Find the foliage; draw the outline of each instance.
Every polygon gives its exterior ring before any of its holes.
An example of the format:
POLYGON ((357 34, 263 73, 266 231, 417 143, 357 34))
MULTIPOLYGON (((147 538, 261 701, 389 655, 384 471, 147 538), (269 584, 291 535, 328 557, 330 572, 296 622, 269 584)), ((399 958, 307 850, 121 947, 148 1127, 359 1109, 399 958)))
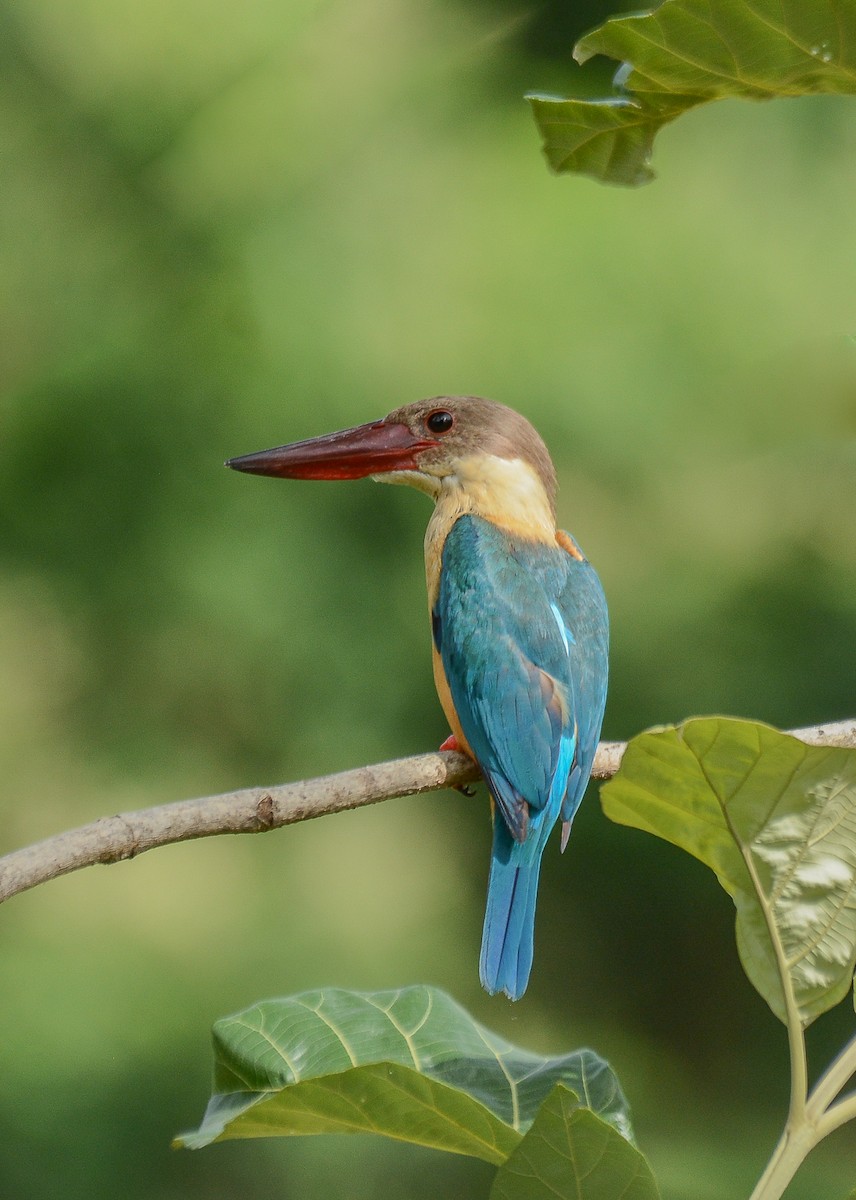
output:
POLYGON ((748 978, 788 1029, 791 1060, 791 1099, 783 1134, 752 1200, 778 1200, 806 1156, 825 1136, 856 1116, 856 1093, 836 1099, 856 1069, 856 1034, 809 1091, 804 1030, 816 1017, 838 1003, 852 988, 856 950, 856 750, 811 747, 759 723, 719 719, 698 720, 641 735, 630 742, 618 775, 603 788, 603 809, 612 819, 658 835, 694 855, 712 869, 737 908, 737 946, 748 978))
POLYGON ((612 19, 577 42, 573 55, 581 65, 596 54, 625 61, 615 77, 615 96, 600 100, 558 99, 534 95, 529 98, 549 163, 556 172, 586 173, 606 182, 637 186, 654 178, 649 163, 655 136, 664 125, 700 104, 726 98, 765 99, 823 93, 856 94, 856 2, 850 0, 720 0, 666 0, 653 11, 612 19))
POLYGON ((737 943, 744 969, 753 984, 782 1022, 795 1021, 803 1028, 845 996, 852 986, 856 949, 856 755, 848 749, 813 747, 754 722, 696 719, 681 726, 641 735, 630 743, 620 774, 602 789, 603 809, 612 819, 654 833, 694 855, 713 870, 737 908, 737 943))
POLYGON ((264 1003, 218 1023, 214 1031, 216 1051, 215 1086, 219 1090, 192 1145, 203 1145, 222 1136, 254 1136, 261 1132, 332 1132, 338 1127, 378 1132, 376 1112, 385 1111, 389 1136, 412 1136, 413 1121, 395 1110, 395 1095, 408 1089, 425 1097, 427 1120, 437 1120, 433 1130, 424 1122, 420 1142, 483 1157, 492 1162, 502 1162, 530 1125, 545 1096, 558 1082, 584 1096, 586 1105, 626 1136, 631 1136, 626 1102, 608 1065, 588 1050, 552 1059, 522 1052, 478 1024, 448 996, 433 987, 415 986, 393 992, 369 994, 330 989, 264 1003), (387 1079, 375 1067, 399 1068, 387 1079), (378 1098, 369 1104, 362 1095, 370 1087, 378 1098), (439 1086, 424 1090, 419 1077, 439 1086), (325 1078, 326 1096, 317 1083, 325 1078))
POLYGON ((369 994, 330 989, 262 1003, 215 1025, 215 1091, 199 1130, 180 1139, 180 1144, 196 1149, 219 1139, 338 1132, 370 1132, 481 1158, 500 1167, 492 1194, 498 1197, 534 1197, 552 1185, 555 1195, 583 1200, 618 1194, 654 1200, 656 1193, 647 1164, 632 1144, 627 1104, 610 1066, 588 1049, 550 1059, 520 1050, 478 1024, 448 996, 434 988, 415 986, 393 992, 369 994))
POLYGON ((649 1200, 658 1200, 659 1194, 647 1163, 641 1154, 611 1126, 597 1117, 588 1107, 581 1106, 574 1095, 558 1084, 541 1107, 530 1130, 497 1173, 489 1200, 649 1200))
MULTIPOLYGON (((215 1091, 200 1129, 181 1142, 192 1149, 225 1138, 332 1132, 372 1132, 483 1158, 500 1166, 491 1196, 499 1200, 531 1200, 550 1193, 580 1200, 656 1198, 656 1187, 646 1162, 632 1145, 627 1105, 611 1069, 589 1050, 547 1060, 518 1050, 478 1025, 446 995, 431 988, 411 987, 391 993, 361 994, 332 989, 261 1004, 215 1025, 215 1091)), ((618 773, 603 789, 603 809, 612 819, 670 840, 709 866, 737 907, 737 943, 747 976, 788 1028, 791 1057, 791 1105, 784 1133, 752 1200, 778 1200, 810 1149, 856 1114, 856 1096, 837 1097, 856 1067, 856 1035, 809 1092, 804 1028, 851 989, 856 958, 856 750, 812 747, 757 722, 709 718, 640 735, 629 744, 618 773)))

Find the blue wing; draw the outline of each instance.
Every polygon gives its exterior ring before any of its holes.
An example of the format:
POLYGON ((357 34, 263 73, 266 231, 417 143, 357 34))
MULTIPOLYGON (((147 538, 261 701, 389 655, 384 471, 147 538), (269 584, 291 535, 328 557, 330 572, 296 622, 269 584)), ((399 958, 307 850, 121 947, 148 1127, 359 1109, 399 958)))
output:
POLYGON ((482 983, 491 993, 502 989, 514 1000, 526 989, 532 960, 534 917, 540 861, 549 832, 559 818, 570 823, 586 787, 598 739, 606 694, 608 621, 603 593, 593 567, 560 548, 518 539, 480 518, 466 514, 455 523, 444 545, 440 587, 433 617, 435 640, 461 727, 482 770, 495 804, 493 850, 481 958, 482 983))

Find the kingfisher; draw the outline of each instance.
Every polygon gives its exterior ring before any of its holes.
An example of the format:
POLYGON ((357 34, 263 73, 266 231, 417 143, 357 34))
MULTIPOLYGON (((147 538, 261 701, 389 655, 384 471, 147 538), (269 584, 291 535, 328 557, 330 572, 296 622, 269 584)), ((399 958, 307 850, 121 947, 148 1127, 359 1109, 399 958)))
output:
POLYGON ((398 407, 382 420, 229 460, 226 465, 242 472, 295 479, 344 480, 372 477, 375 481, 411 485, 435 501, 424 544, 435 685, 452 733, 440 749, 459 749, 477 762, 492 800, 492 849, 480 961, 480 979, 486 990, 517 1000, 527 988, 532 965, 535 911, 541 859, 551 830, 560 820, 562 852, 590 775, 601 727, 607 687, 608 617, 601 581, 573 538, 556 526, 556 474, 544 442, 528 420, 504 404, 473 396, 440 396, 398 407))

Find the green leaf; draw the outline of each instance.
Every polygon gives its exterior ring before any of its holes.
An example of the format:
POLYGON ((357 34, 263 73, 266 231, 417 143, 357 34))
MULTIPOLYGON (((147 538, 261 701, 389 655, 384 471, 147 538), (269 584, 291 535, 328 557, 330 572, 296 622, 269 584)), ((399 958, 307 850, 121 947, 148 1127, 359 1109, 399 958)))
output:
POLYGON ((539 1111, 529 1131, 497 1174, 489 1200, 658 1200, 658 1189, 646 1160, 638 1150, 616 1132, 615 1128, 579 1104, 576 1095, 558 1083, 539 1111))
POLYGON ((604 810, 611 819, 656 834, 693 854, 713 870, 737 907, 737 947, 749 979, 782 1021, 790 1008, 805 1026, 842 999, 849 990, 856 961, 856 750, 813 747, 761 723, 710 717, 646 733, 630 741, 619 772, 601 791, 604 810))
POLYGON ((616 1077, 607 1064, 589 1049, 551 1058, 520 1050, 478 1024, 444 992, 423 985, 386 992, 360 993, 333 988, 260 1003, 214 1025, 215 1061, 214 1092, 199 1130, 177 1140, 192 1149, 226 1138, 325 1133, 371 1132, 502 1163, 513 1150, 553 1086, 560 1081, 584 1098, 585 1103, 629 1139, 631 1135, 628 1108, 616 1077))
POLYGON ((606 182, 638 186, 654 177, 648 164, 656 132, 690 108, 720 98, 764 99, 820 93, 856 94, 856 0, 666 0, 654 11, 609 20, 577 42, 573 55, 581 64, 598 53, 625 63, 616 78, 616 96, 603 100, 564 99, 538 96, 528 97, 543 138, 545 155, 554 171, 586 173, 606 182))

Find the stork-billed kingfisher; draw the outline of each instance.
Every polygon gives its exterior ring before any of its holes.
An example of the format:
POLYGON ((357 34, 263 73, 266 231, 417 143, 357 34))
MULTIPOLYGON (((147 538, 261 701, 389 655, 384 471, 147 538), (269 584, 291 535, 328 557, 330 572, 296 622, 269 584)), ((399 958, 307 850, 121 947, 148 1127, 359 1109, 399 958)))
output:
POLYGON ((480 962, 480 978, 487 991, 518 999, 527 987, 533 958, 534 917, 541 858, 551 829, 561 817, 563 851, 593 765, 606 698, 608 626, 606 603, 598 576, 573 539, 556 527, 554 467, 541 437, 523 416, 503 405, 477 397, 444 395, 398 408, 382 419, 358 427, 230 460, 227 465, 240 471, 288 478, 332 480, 364 478, 413 486, 436 501, 424 542, 436 688, 454 736, 447 742, 471 756, 480 768, 493 801, 493 845, 480 962))

